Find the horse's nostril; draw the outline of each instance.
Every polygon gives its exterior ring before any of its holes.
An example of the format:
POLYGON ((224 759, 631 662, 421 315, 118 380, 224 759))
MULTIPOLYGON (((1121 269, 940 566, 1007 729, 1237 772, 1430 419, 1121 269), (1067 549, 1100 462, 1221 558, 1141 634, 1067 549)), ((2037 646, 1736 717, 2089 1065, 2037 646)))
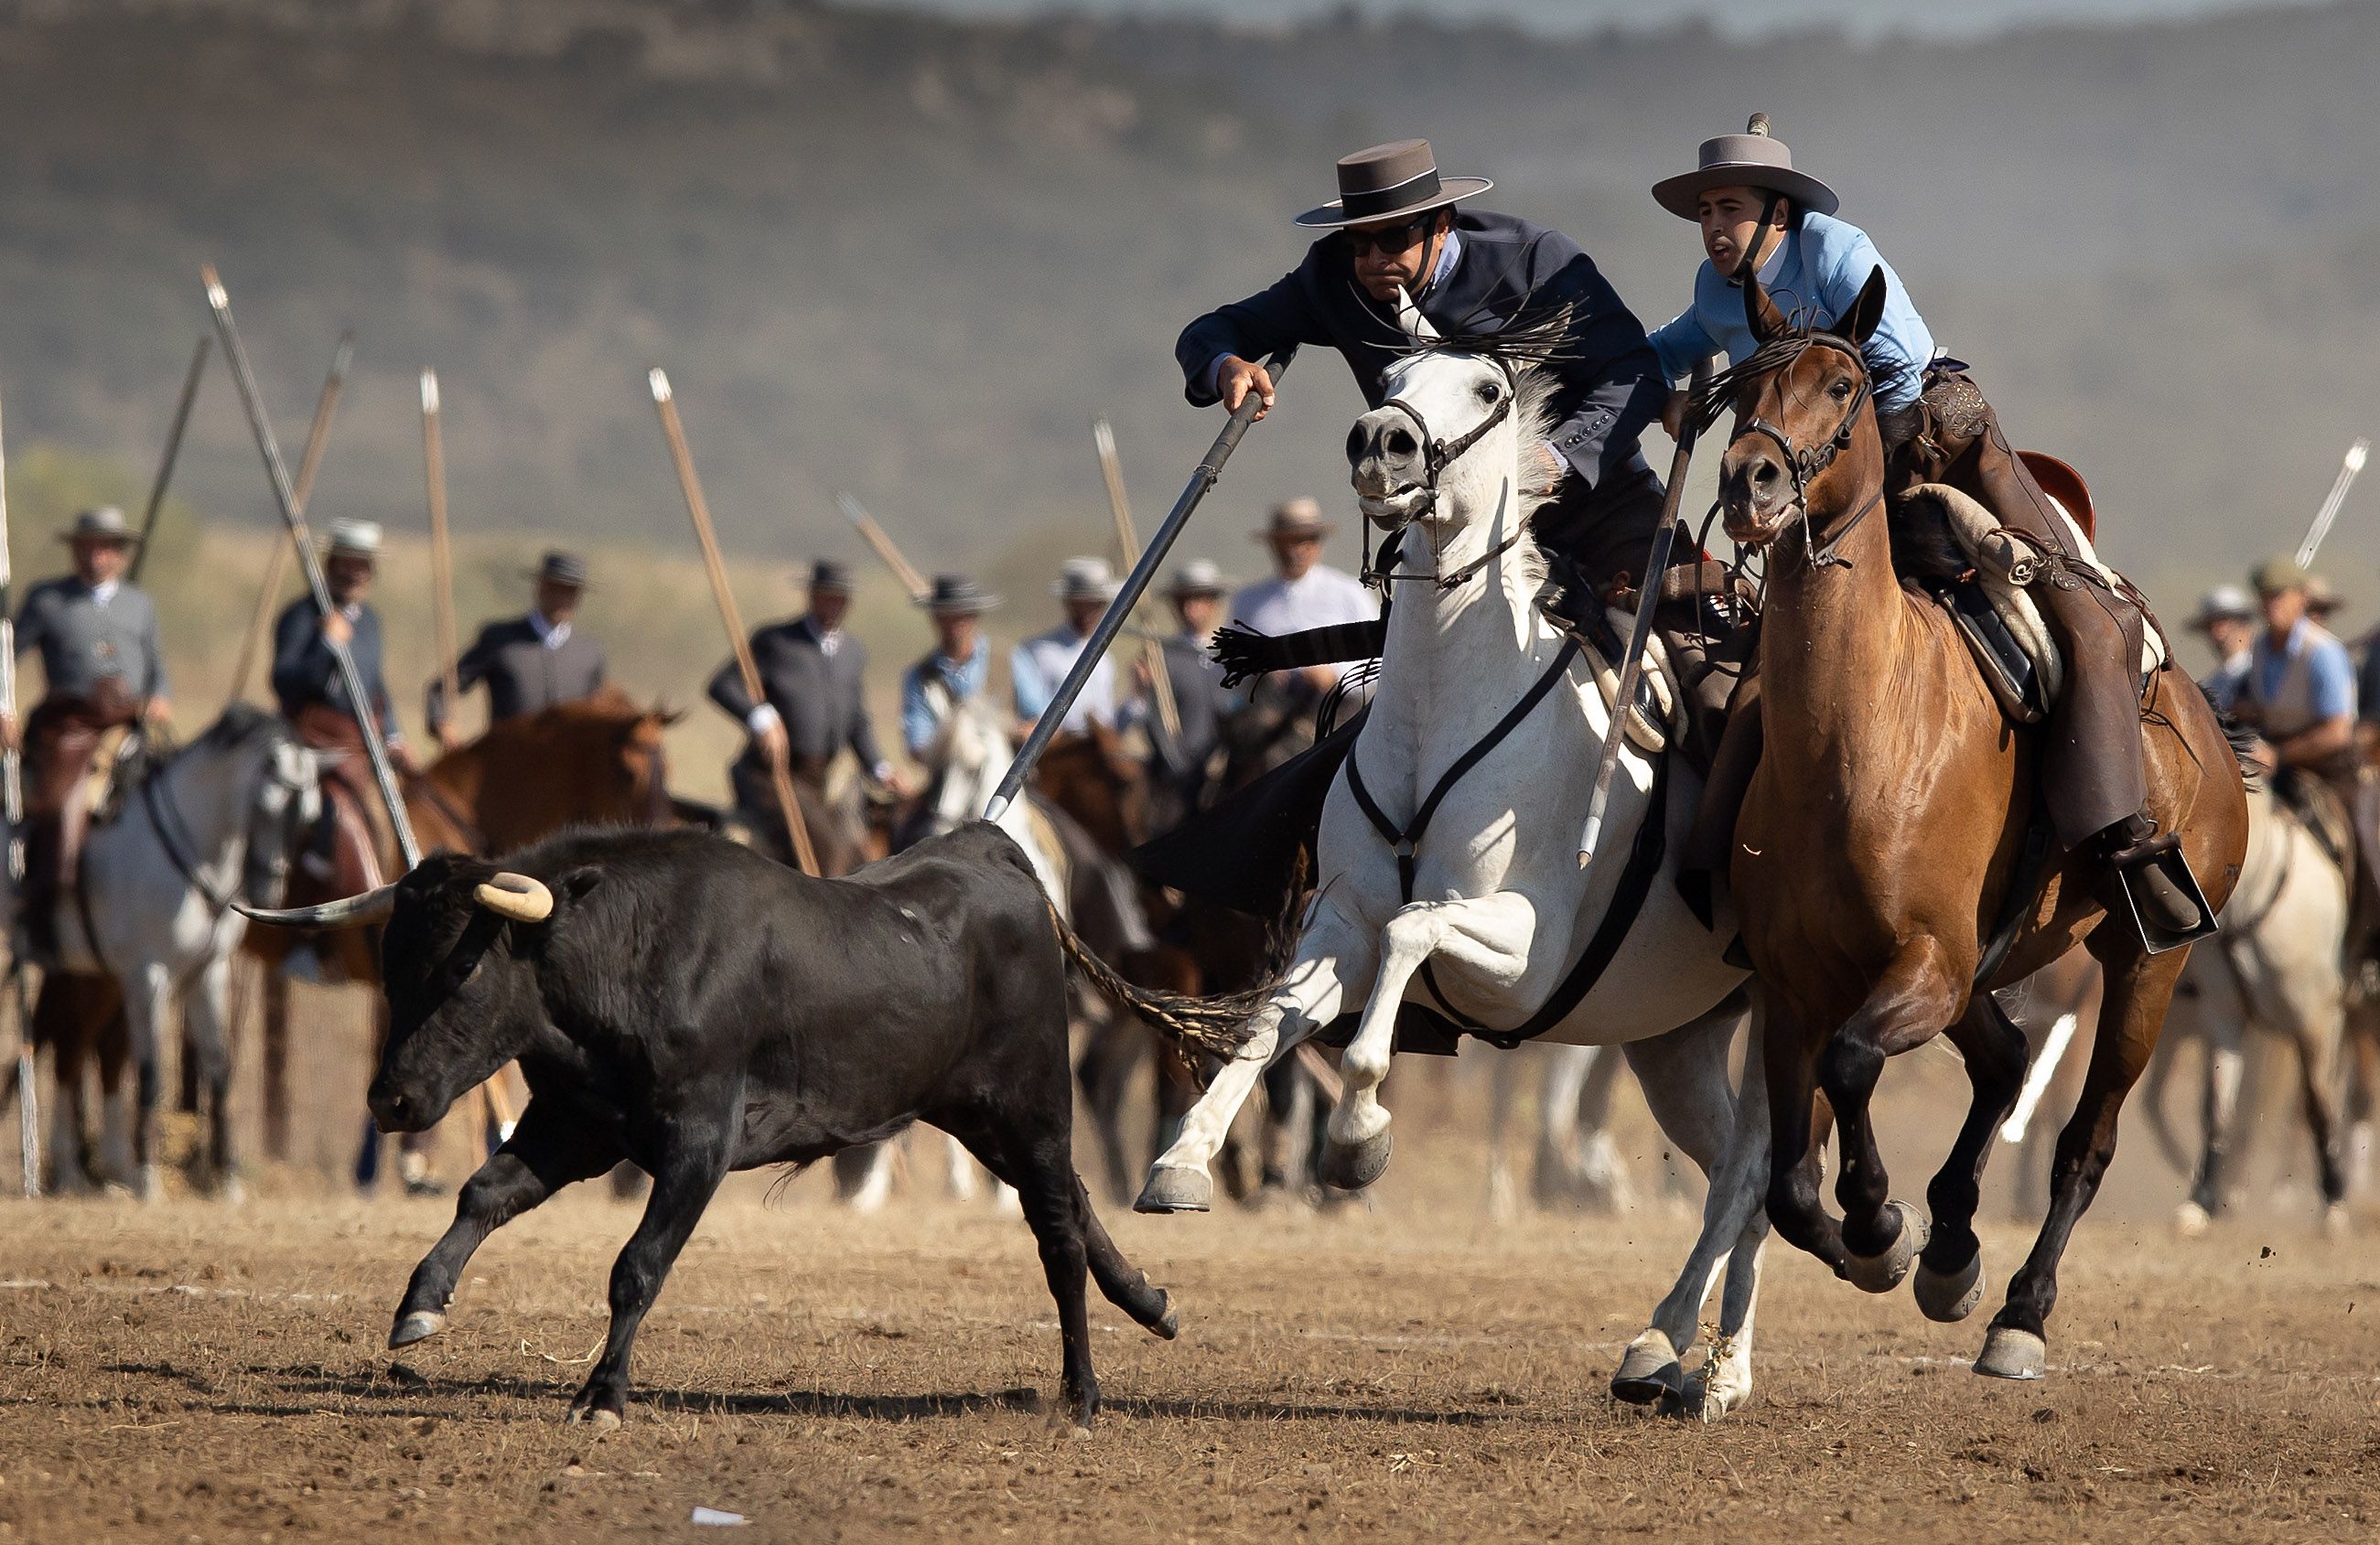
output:
POLYGON ((1412 456, 1419 447, 1410 431, 1403 429, 1394 429, 1385 437, 1384 447, 1389 453, 1400 458, 1412 456))
POLYGON ((1350 431, 1346 444, 1346 458, 1352 465, 1363 458, 1366 444, 1366 436, 1359 424, 1350 431))
POLYGON ((1751 471, 1751 478, 1755 487, 1766 488, 1771 486, 1778 480, 1779 470, 1772 462, 1763 460, 1755 464, 1751 471))

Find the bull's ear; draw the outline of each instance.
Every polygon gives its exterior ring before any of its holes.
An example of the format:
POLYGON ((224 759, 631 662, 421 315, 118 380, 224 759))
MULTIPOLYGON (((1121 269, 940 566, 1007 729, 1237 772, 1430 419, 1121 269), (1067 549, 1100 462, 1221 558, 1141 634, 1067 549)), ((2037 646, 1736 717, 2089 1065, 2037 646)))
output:
POLYGON ((567 871, 555 881, 552 888, 569 904, 578 903, 602 882, 602 871, 599 867, 589 865, 567 871))

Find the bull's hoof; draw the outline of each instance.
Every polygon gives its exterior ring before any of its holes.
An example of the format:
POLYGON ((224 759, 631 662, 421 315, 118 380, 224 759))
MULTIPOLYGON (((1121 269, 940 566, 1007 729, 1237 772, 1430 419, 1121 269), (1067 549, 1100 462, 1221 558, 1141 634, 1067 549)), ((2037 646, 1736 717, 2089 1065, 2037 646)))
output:
POLYGON ((1177 1336, 1180 1324, 1179 1304, 1172 1300, 1169 1292, 1160 1290, 1163 1309, 1159 1317, 1146 1327, 1154 1336, 1170 1341, 1177 1336))
POLYGON ((589 1407, 573 1406, 565 1419, 569 1425, 583 1425, 599 1434, 611 1432, 620 1428, 623 1421, 622 1413, 606 1407, 589 1407))
POLYGON ((1979 1250, 1961 1270, 1947 1273, 1937 1273, 1921 1260, 1914 1273, 1912 1286, 1917 1304, 1927 1319, 1940 1323, 1959 1322, 1968 1317, 1978 1306, 1984 1295, 1985 1282, 1979 1250))
POLYGON ((2045 1377, 2046 1370, 2046 1346, 2043 1337, 2012 1326, 1993 1325, 1988 1332, 1984 1348, 1973 1367, 1977 1375, 2017 1381, 2036 1381, 2045 1377))
POLYGON ((2202 1237, 2211 1229, 2212 1218, 2207 1209, 2194 1200, 2185 1201, 2177 1209, 2175 1216, 2175 1229, 2178 1236, 2186 1239, 2202 1237))
POLYGON ((1203 1170, 1161 1165, 1153 1165, 1143 1189, 1133 1206, 1137 1213, 1206 1213, 1212 1207, 1214 1189, 1210 1176, 1203 1170))
POLYGON ((1609 1386, 1615 1398, 1633 1405, 1654 1406, 1683 1400, 1687 1379, 1671 1339, 1658 1329, 1648 1329, 1631 1343, 1609 1386))
POLYGON ((444 1313, 422 1310, 401 1315, 391 1333, 387 1344, 389 1349, 394 1350, 419 1343, 443 1332, 448 1322, 444 1313))
POLYGON ((1893 1290, 1901 1283, 1928 1238, 1928 1225, 1924 1213, 1912 1204, 1896 1199, 1888 1202, 1888 1211, 1897 1213, 1900 1225, 1897 1237, 1882 1253, 1869 1258, 1852 1253, 1846 1261, 1845 1277, 1864 1292, 1880 1295, 1893 1290))
POLYGON ((1392 1131, 1385 1127, 1373 1137, 1346 1145, 1327 1140, 1316 1169, 1320 1181, 1341 1190, 1360 1191, 1377 1181, 1389 1164, 1392 1149, 1392 1131))

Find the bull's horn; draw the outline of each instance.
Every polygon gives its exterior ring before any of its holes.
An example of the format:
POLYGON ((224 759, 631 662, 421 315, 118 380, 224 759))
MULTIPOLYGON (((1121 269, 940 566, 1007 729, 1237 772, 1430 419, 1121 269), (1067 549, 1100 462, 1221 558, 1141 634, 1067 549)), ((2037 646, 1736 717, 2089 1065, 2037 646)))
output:
POLYGON ((543 883, 532 877, 513 872, 502 872, 475 888, 474 897, 480 905, 508 919, 528 923, 541 922, 551 915, 554 905, 552 892, 543 883))
POLYGON ((255 908, 235 899, 232 904, 235 911, 254 921, 283 927, 337 929, 355 927, 385 921, 394 910, 396 887, 391 882, 361 894, 308 907, 283 909, 255 908))

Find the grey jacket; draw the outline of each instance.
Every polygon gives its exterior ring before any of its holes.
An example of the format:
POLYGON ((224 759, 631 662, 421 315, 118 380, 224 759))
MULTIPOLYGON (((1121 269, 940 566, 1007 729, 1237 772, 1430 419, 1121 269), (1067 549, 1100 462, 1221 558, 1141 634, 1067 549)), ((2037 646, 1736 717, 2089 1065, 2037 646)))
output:
MULTIPOLYGON (((483 682, 488 690, 490 723, 539 712, 554 705, 591 696, 605 683, 606 659, 601 646, 574 625, 565 641, 548 648, 528 615, 489 623, 459 658, 455 670, 458 692, 467 693, 483 682)), ((427 689, 426 719, 434 731, 452 717, 442 676, 431 680, 427 689)))
POLYGON ((16 650, 20 656, 31 648, 40 650, 50 696, 91 698, 103 678, 118 678, 126 695, 134 703, 166 693, 166 677, 161 657, 155 608, 145 591, 120 583, 103 605, 80 577, 71 574, 38 585, 28 595, 17 622, 16 650))
MULTIPOLYGON (((866 705, 863 687, 868 655, 856 638, 844 632, 831 658, 821 646, 820 630, 809 616, 764 627, 752 634, 750 643, 766 697, 783 720, 793 758, 823 763, 848 744, 871 772, 884 761, 866 705)), ((715 672, 708 689, 710 699, 741 724, 754 708, 733 657, 715 672)))

